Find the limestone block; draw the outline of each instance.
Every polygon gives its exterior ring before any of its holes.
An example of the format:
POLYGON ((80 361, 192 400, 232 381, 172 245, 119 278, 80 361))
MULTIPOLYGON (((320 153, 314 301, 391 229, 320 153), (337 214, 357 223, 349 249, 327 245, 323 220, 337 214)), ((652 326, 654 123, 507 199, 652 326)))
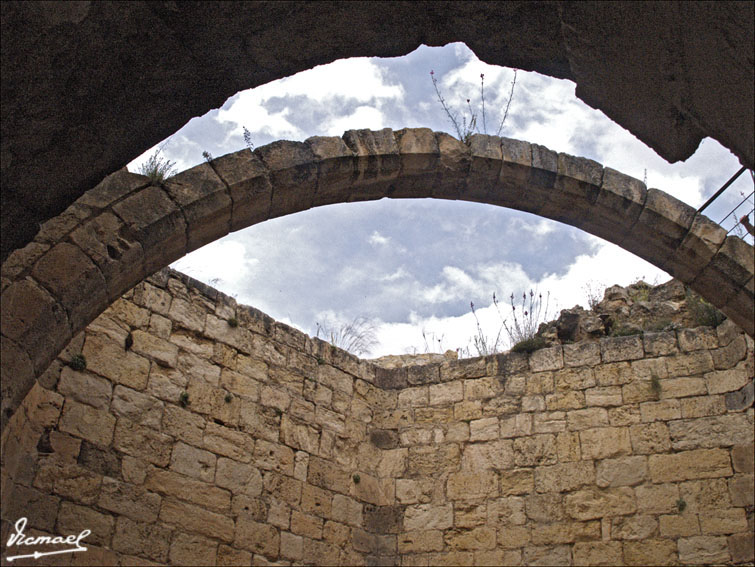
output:
MULTIPOLYGON (((112 541, 112 548, 117 551, 140 556, 163 562, 167 561, 172 531, 161 524, 151 524, 133 521, 123 515, 117 519, 112 541)), ((146 564, 145 560, 139 559, 146 564)))
MULTIPOLYGON (((526 436, 532 434, 532 416, 528 414, 520 414, 510 417, 504 417, 500 419, 500 438, 508 438, 526 436)), ((470 423, 470 428, 474 422, 474 421, 470 423)))
POLYGON ((656 517, 651 515, 641 515, 636 515, 611 518, 611 538, 622 540, 646 540, 651 538, 658 530, 658 521, 656 517))
POLYGON ((439 159, 437 168, 440 173, 433 191, 433 195, 439 198, 448 198, 457 199, 466 183, 466 179, 470 164, 470 155, 469 148, 462 142, 444 132, 434 132, 435 137, 439 152, 439 159))
POLYGON ((442 505, 422 504, 407 507, 404 512, 403 523, 404 530, 408 531, 423 530, 444 530, 453 526, 454 520, 454 511, 451 503, 442 505))
POLYGON ((544 396, 539 396, 522 396, 522 405, 521 412, 541 412, 545 411, 546 405, 544 396))
POLYGON ((433 431, 428 428, 416 428, 414 429, 402 431, 399 437, 400 439, 400 444, 405 447, 430 444, 433 437, 433 431))
POLYGON ((483 498, 498 494, 498 479, 497 474, 493 471, 484 471, 480 472, 463 472, 451 473, 448 478, 446 487, 447 497, 451 500, 468 500, 478 498, 483 498))
POLYGON ((617 362, 641 359, 644 355, 642 336, 626 336, 624 337, 609 337, 601 339, 600 343, 601 347, 601 354, 603 362, 617 362))
POLYGON ((694 536, 687 538, 680 538, 678 542, 679 558, 680 562, 687 564, 703 564, 726 563, 730 562, 730 556, 726 537, 702 536, 694 536))
POLYGON ((658 396, 651 386, 651 382, 647 381, 636 381, 622 386, 622 398, 625 404, 634 404, 641 402, 653 401, 657 400, 658 396))
POLYGON ((732 474, 728 451, 721 449, 699 449, 666 455, 650 455, 649 460, 650 476, 654 483, 706 478, 714 478, 724 476, 728 476, 732 474))
POLYGON ((535 433, 556 433, 566 431, 566 421, 567 413, 562 411, 554 411, 552 412, 543 412, 534 415, 532 419, 532 431, 535 433))
POLYGON ((749 383, 752 379, 752 374, 748 370, 745 362, 740 362, 736 367, 726 370, 710 372, 705 374, 705 380, 709 394, 717 394, 736 391, 749 383))
POLYGON ((676 399, 668 399, 657 402, 645 402, 640 404, 641 422, 663 421, 667 421, 681 418, 680 402, 676 399))
POLYGON ((161 504, 161 497, 157 494, 148 491, 142 487, 138 487, 112 479, 105 476, 102 481, 102 485, 97 504, 101 508, 129 518, 136 521, 153 522, 157 519, 161 504))
POLYGON ((223 156, 212 161, 212 168, 228 187, 232 203, 232 214, 230 230, 235 231, 268 219, 269 215, 272 188, 267 169, 261 159, 255 154, 246 149, 223 156))
POLYGON ((169 292, 153 285, 147 281, 143 281, 134 288, 134 293, 133 300, 135 304, 162 315, 167 316, 169 312, 172 297, 169 292))
POLYGON ((211 314, 208 314, 205 323, 205 328, 204 333, 211 339, 227 344, 244 353, 250 354, 254 348, 253 341, 253 335, 241 324, 235 328, 230 326, 226 320, 220 319, 211 314))
POLYGON ((147 489, 165 496, 185 500, 209 510, 229 513, 231 508, 231 497, 229 491, 195 479, 173 472, 156 468, 152 468, 148 473, 144 485, 147 489))
POLYGON ((534 471, 530 468, 522 468, 518 469, 504 470, 500 471, 500 492, 502 496, 524 495, 533 492, 534 486, 534 471))
POLYGON ((320 541, 304 538, 303 543, 303 555, 311 559, 315 565, 334 565, 338 564, 340 556, 340 551, 337 547, 327 542, 320 541))
POLYGON ((711 261, 699 274, 692 284, 693 289, 704 296, 715 297, 715 303, 718 308, 722 307, 753 277, 755 261, 752 257, 752 247, 738 237, 732 236, 727 236, 722 245, 713 257, 711 261))
POLYGON ((713 358, 714 366, 716 370, 725 370, 733 367, 745 357, 747 349, 745 340, 743 336, 738 336, 725 346, 712 350, 711 354, 713 358))
POLYGON ((731 500, 727 482, 725 478, 716 478, 718 479, 695 480, 681 483, 679 487, 681 498, 687 503, 686 510, 695 513, 706 514, 711 511, 726 509, 731 507, 731 500))
MULTIPOLYGON (((429 401, 430 405, 444 405, 459 402, 464 398, 464 387, 462 382, 457 381, 440 384, 434 384, 429 386, 429 401)), ((399 405, 401 405, 401 394, 399 394, 399 405)))
POLYGON ((186 223, 183 212, 170 198, 163 189, 152 186, 143 189, 113 206, 113 210, 130 229, 141 246, 144 254, 144 265, 145 273, 151 273, 185 254, 187 250, 186 223))
POLYGON ((171 563, 176 564, 187 564, 192 563, 208 565, 214 565, 216 561, 217 550, 218 546, 217 542, 195 534, 189 534, 179 533, 172 541, 169 552, 169 558, 171 563))
POLYGON ((491 199, 487 196, 492 195, 496 204, 508 203, 507 196, 496 187, 500 175, 502 154, 501 147, 501 138, 484 134, 474 134, 469 138, 468 143, 471 160, 466 187, 463 194, 465 200, 485 202, 491 199))
POLYGON ((487 503, 478 504, 472 503, 468 505, 460 505, 456 506, 453 515, 453 524, 458 528, 471 528, 486 524, 488 514, 487 503))
POLYGON ((254 440, 249 436, 241 432, 207 421, 202 442, 202 448, 206 449, 214 453, 228 457, 238 461, 247 463, 251 461, 254 449, 254 440))
POLYGON ((712 396, 708 395, 699 397, 687 398, 680 400, 681 404, 682 418, 690 418, 701 417, 724 414, 726 411, 725 399, 723 395, 712 396))
POLYGON ((167 405, 164 411, 162 424, 163 432, 175 438, 195 446, 201 445, 205 424, 205 420, 200 416, 176 406, 171 405, 167 405))
MULTIPOLYGON (((514 461, 513 445, 512 441, 499 440, 490 442, 469 444, 464 447, 461 463, 462 470, 471 471, 508 468, 512 466, 514 461)), ((453 463, 446 463, 445 468, 440 470, 448 470, 448 466, 453 463)))
MULTIPOLYGON (((3 335, 17 343, 13 355, 16 361, 28 356, 36 371, 41 372, 49 365, 54 352, 59 352, 71 340, 71 332, 66 311, 62 304, 29 278, 14 283, 4 290, 0 299, 0 318, 3 335), (19 349, 22 344, 26 352, 19 349)), ((10 343, 3 340, 4 354, 9 355, 10 343)), ((23 395, 18 393, 20 403, 23 395)))
POLYGON ((291 513, 291 531, 295 534, 314 539, 321 539, 323 522, 322 518, 317 517, 302 513, 294 509, 291 513))
POLYGON ((410 385, 430 384, 439 382, 440 378, 440 364, 427 364, 420 366, 411 366, 407 368, 407 380, 410 385))
POLYGON ((700 534, 700 527, 697 513, 685 513, 684 514, 668 515, 663 515, 659 516, 659 528, 661 536, 671 538, 692 536, 700 534))
POLYGON ((118 450, 134 457, 139 458, 161 467, 166 467, 170 461, 173 440, 172 438, 149 427, 139 425, 124 417, 120 417, 117 422, 113 436, 113 447, 118 450))
POLYGON ((418 386, 416 387, 409 387, 402 390, 398 393, 397 403, 399 408, 405 408, 427 406, 429 402, 429 386, 418 386))
POLYGON ((676 253, 665 263, 673 268, 675 277, 686 283, 692 282, 703 267, 708 265, 726 238, 726 231, 703 215, 697 214, 694 218, 689 232, 682 241, 676 253))
POLYGON ((111 443, 117 419, 105 410, 97 409, 87 405, 68 399, 65 403, 58 428, 62 431, 90 441, 98 445, 107 446, 111 443))
POLYGON ((526 378, 526 393, 530 395, 540 395, 554 392, 555 386, 554 374, 551 372, 538 372, 540 373, 528 374, 526 378))
POLYGON ((443 362, 440 369, 441 375, 441 380, 443 382, 460 379, 479 378, 489 376, 488 367, 488 357, 479 357, 479 358, 455 360, 448 360, 443 362))
POLYGON ((178 350, 177 346, 165 340, 140 330, 136 330, 132 332, 133 342, 131 349, 134 353, 142 355, 153 360, 162 366, 175 367, 177 362, 178 350))
POLYGON ((745 510, 744 508, 731 508, 720 510, 712 510, 700 515, 699 519, 701 531, 703 535, 717 535, 737 533, 747 531, 748 525, 745 510))
POLYGON ((671 443, 670 436, 667 424, 662 422, 652 422, 654 423, 638 424, 630 426, 630 436, 633 453, 638 454, 648 454, 661 453, 669 451, 671 447, 671 443))
POLYGON ((643 333, 643 348, 647 356, 665 356, 670 354, 674 354, 678 352, 676 336, 674 332, 647 332, 643 333))
MULTIPOLYGON (((254 521, 241 515, 237 520, 234 541, 234 545, 270 557, 277 557, 280 543, 280 533, 275 527, 254 521)), ((233 533, 233 526, 231 526, 231 533, 233 533)))
POLYGON ((496 531, 494 527, 483 526, 467 530, 454 530, 445 532, 444 536, 444 540, 449 549, 453 551, 478 550, 490 550, 496 548, 496 531))
POLYGON ((579 343, 563 345, 564 363, 566 367, 596 366, 601 363, 600 350, 600 346, 598 343, 584 342, 579 343))
POLYGON ((254 401, 258 400, 260 396, 261 384, 255 379, 247 375, 224 368, 223 368, 220 374, 219 382, 218 383, 219 387, 229 391, 236 395, 244 397, 254 401))
POLYGON ((343 136, 344 142, 355 155, 355 178, 352 182, 350 194, 352 200, 361 200, 385 196, 390 184, 398 177, 400 169, 400 156, 398 147, 391 129, 386 128, 379 131, 363 130, 350 130, 345 132, 343 136))
POLYGON ((677 554, 677 548, 676 544, 673 540, 659 539, 650 539, 642 541, 628 541, 623 543, 624 561, 627 565, 637 565, 641 566, 652 565, 672 565, 678 563, 677 554))
POLYGON ((753 474, 755 470, 754 447, 751 443, 746 445, 737 445, 731 448, 731 453, 732 463, 735 471, 737 472, 753 474))
POLYGON ((740 563, 753 562, 755 555, 754 546, 755 548, 755 543, 753 539, 751 531, 750 533, 732 535, 728 538, 729 550, 730 551, 733 563, 740 563))
POLYGON ((107 302, 106 284, 101 272, 88 256, 77 246, 65 242, 56 245, 37 261, 31 273, 35 280, 41 283, 66 309, 72 329, 79 330, 95 317, 107 302))
POLYGON ((594 387, 596 383, 594 374, 592 368, 582 368, 578 369, 565 369, 554 373, 556 391, 581 390, 594 387))
POLYGON ((623 563, 622 548, 621 542, 613 541, 604 541, 600 542, 578 542, 573 545, 573 565, 578 566, 609 565, 618 565, 623 563))
POLYGON ((235 494, 243 494, 253 497, 260 496, 262 489, 262 477, 259 470, 254 466, 250 464, 241 463, 231 459, 220 457, 217 461, 215 480, 217 486, 228 489, 235 494))
POLYGON ((603 364, 594 368, 594 371, 597 383, 601 386, 613 386, 626 384, 636 379, 629 363, 624 362, 603 364))
POLYGON ((121 471, 124 481, 138 486, 144 483, 148 468, 148 463, 130 456, 124 456, 121 463, 121 471))
POLYGON ((541 372, 562 369, 564 364, 562 346, 556 346, 537 350, 530 354, 529 361, 531 372, 541 372))
POLYGON ((556 441, 557 447, 558 459, 561 463, 581 460, 581 452, 579 436, 578 432, 562 432, 557 435, 556 441))
POLYGON ((466 422, 467 428, 468 430, 468 424, 471 420, 481 418, 483 414, 482 407, 482 402, 478 401, 465 401, 454 404, 453 417, 457 425, 461 422, 466 422))
POLYGON ((571 561, 571 548, 567 545, 562 545, 558 546, 528 546, 523 549, 522 564, 527 565, 536 565, 540 566, 557 565, 568 565, 571 561))
POLYGON ((600 538, 600 521, 578 522, 571 521, 569 522, 561 522, 542 524, 538 524, 533 527, 531 534, 531 540, 533 544, 540 545, 551 545, 569 543, 585 540, 596 540, 600 538))
POLYGON ((499 436, 499 420, 495 417, 491 417, 470 421, 470 441, 483 441, 497 439, 499 436))
POLYGON ((555 436, 551 434, 541 434, 528 437, 521 437, 514 440, 514 461, 517 466, 534 466, 551 465, 557 463, 557 449, 555 441, 555 436))
POLYGON ((132 286, 134 281, 138 281, 144 278, 145 274, 143 270, 143 251, 140 243, 124 237, 124 224, 120 219, 110 212, 105 212, 79 226, 70 236, 71 240, 92 259, 102 273, 107 284, 108 298, 115 299, 132 286))
POLYGON ((524 500, 526 508, 526 516, 532 521, 540 523, 547 523, 565 520, 566 516, 564 511, 562 498, 561 494, 549 493, 547 494, 529 494, 524 500))
POLYGON ((318 430, 312 426, 299 423, 291 419, 287 415, 283 415, 281 419, 280 436, 282 442, 290 447, 304 451, 311 454, 317 453, 320 441, 320 434, 318 430))
POLYGON ((401 533, 398 538, 398 552, 403 555, 404 554, 419 553, 435 551, 442 551, 444 548, 444 540, 442 531, 434 529, 425 529, 416 531, 409 530, 401 533))
POLYGON ((586 429, 580 432, 580 436, 582 451, 582 459, 602 459, 631 454, 631 445, 630 441, 629 428, 622 428, 605 427, 601 428, 586 429))
POLYGON ((601 461, 597 464, 596 475, 596 483, 599 487, 632 486, 639 484, 647 478, 647 458, 643 456, 634 456, 615 459, 608 459, 601 461))
POLYGON ((309 463, 308 478, 308 482, 314 485, 343 494, 349 494, 350 480, 348 473, 336 465, 318 457, 312 457, 309 463))
POLYGON ((608 426, 608 412, 603 408, 586 408, 588 409, 575 410, 567 413, 568 429, 571 431, 578 431, 598 426, 608 426))
POLYGON ((217 458, 213 453, 178 442, 173 449, 171 458, 170 469, 188 476, 207 482, 212 482, 215 476, 216 464, 217 458))
POLYGON ((252 560, 252 556, 250 552, 244 551, 222 544, 218 546, 217 554, 216 565, 221 566, 250 565, 252 560))
POLYGON ((744 413, 737 413, 711 417, 707 417, 690 420, 678 420, 669 422, 669 429, 672 446, 675 450, 691 449, 704 447, 711 448, 735 444, 744 445, 753 443, 753 430, 751 421, 744 413))
POLYGON ((610 406, 618 406, 622 405, 622 389, 618 386, 609 386, 605 387, 596 387, 585 390, 585 402, 588 407, 597 406, 609 407, 610 406))
POLYGON ((119 417, 125 417, 133 422, 141 425, 159 430, 162 419, 164 403, 149 395, 120 385, 116 385, 113 391, 113 396, 111 410, 112 414, 119 417))
POLYGON ((603 173, 603 166, 589 159, 558 153, 558 174, 555 181, 553 195, 540 210, 539 214, 562 221, 576 217, 587 222, 595 214, 594 208, 600 189, 603 173))
MULTIPOLYGON (((22 403, 22 410, 28 420, 28 425, 38 432, 44 428, 53 428, 58 421, 64 402, 64 397, 58 393, 54 392, 42 387, 39 383, 35 383, 31 388, 22 403)), ((101 416, 99 412, 95 415, 101 416)), ((84 429, 88 426, 83 425, 84 429)), ((83 408, 81 411, 86 412, 83 408)))
POLYGON ((668 398, 682 398, 692 396, 698 396, 707 394, 706 384, 704 379, 698 377, 694 378, 677 378, 667 379, 660 382, 661 386, 660 395, 661 399, 668 398))
POLYGON ((585 395, 583 391, 561 391, 554 394, 550 394, 546 395, 546 408, 551 411, 558 410, 566 410, 577 409, 585 407, 585 395))
POLYGON ((402 532, 402 521, 403 511, 402 507, 393 505, 376 505, 368 504, 364 506, 364 528, 369 532, 379 534, 396 534, 402 532))
POLYGON ((566 495, 564 502, 565 509, 568 515, 575 519, 583 521, 604 517, 618 516, 635 513, 637 507, 633 489, 629 487, 620 487, 607 489, 588 488, 566 495))
POLYGON ((668 372, 670 377, 699 375, 704 373, 713 371, 713 362, 711 354, 706 351, 696 351, 688 354, 681 354, 665 359, 668 372))

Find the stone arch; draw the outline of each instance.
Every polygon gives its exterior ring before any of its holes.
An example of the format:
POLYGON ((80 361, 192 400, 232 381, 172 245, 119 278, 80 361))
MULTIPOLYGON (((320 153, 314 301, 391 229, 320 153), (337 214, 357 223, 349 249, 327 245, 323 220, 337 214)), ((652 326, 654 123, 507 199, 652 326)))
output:
POLYGON ((188 253, 235 230, 273 218, 327 204, 393 198, 435 198, 473 201, 517 209, 569 224, 623 247, 687 283, 753 336, 753 248, 681 202, 659 190, 646 188, 642 182, 588 159, 555 152, 537 144, 485 135, 474 135, 468 146, 448 135, 421 128, 347 131, 342 137, 314 137, 302 142, 278 141, 255 150, 232 153, 180 173, 161 186, 152 185, 147 177, 120 170, 78 199, 66 212, 44 224, 32 243, 12 254, 2 266, 2 333, 3 423, 13 413, 30 387, 63 347, 109 304, 148 275, 188 253))

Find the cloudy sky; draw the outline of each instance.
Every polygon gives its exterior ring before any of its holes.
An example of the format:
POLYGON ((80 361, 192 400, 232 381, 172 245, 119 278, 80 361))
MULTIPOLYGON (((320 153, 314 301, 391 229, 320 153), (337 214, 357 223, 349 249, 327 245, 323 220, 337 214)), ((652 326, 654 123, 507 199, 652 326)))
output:
MULTIPOLYGON (((469 306, 473 301, 486 334, 496 335, 501 320, 491 305, 494 291, 500 299, 532 289, 550 295, 549 316, 578 303, 586 306, 589 293, 602 295, 603 287, 618 283, 624 285, 640 279, 660 283, 670 279, 666 273, 616 247, 569 226, 521 212, 480 204, 434 200, 387 200, 327 206, 273 220, 236 232, 177 261, 173 267, 314 336, 318 325, 334 328, 362 317, 372 321, 377 337, 370 356, 467 348, 476 355, 471 339, 477 328, 469 306)), ((302 141, 314 135, 341 135, 348 129, 426 127, 455 134, 435 95, 430 75, 432 69, 447 103, 462 117, 467 97, 476 110, 480 100, 480 73, 484 73, 488 133, 495 134, 509 93, 514 70, 484 64, 462 43, 438 48, 421 47, 403 58, 361 58, 338 61, 234 95, 222 107, 192 120, 158 147, 180 172, 201 162, 203 150, 216 157, 244 148, 243 127, 249 130, 256 148, 279 139, 302 141)), ((738 160, 714 140, 707 139, 686 163, 669 164, 624 129, 576 98, 572 82, 519 71, 510 110, 501 135, 544 145, 553 150, 586 157, 648 182, 697 208, 738 170, 738 160)), ((705 213, 717 223, 754 188, 748 171, 705 213)), ((130 163, 134 172, 157 147, 130 163)), ((739 216, 752 210, 752 197, 737 212, 739 216)))

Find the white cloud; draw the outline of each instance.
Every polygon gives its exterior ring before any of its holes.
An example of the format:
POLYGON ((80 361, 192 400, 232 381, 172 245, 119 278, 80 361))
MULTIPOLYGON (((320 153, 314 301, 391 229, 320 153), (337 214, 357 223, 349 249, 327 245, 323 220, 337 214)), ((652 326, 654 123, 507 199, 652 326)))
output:
POLYGON ((247 257, 245 246, 238 242, 226 239, 213 242, 184 257, 173 263, 171 267, 195 278, 225 289, 240 289, 243 283, 250 278, 254 269, 259 263, 259 259, 247 257))
POLYGON ((386 245, 391 241, 390 237, 386 237, 381 234, 376 230, 370 235, 369 240, 370 244, 374 246, 381 246, 386 245))

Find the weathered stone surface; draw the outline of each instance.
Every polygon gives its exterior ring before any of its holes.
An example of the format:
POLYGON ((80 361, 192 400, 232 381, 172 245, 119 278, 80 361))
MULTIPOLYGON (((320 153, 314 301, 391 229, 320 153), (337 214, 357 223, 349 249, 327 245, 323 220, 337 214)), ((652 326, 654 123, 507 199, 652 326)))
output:
POLYGON ((629 486, 611 489, 600 490, 594 489, 586 489, 567 495, 564 502, 566 511, 573 518, 583 521, 598 518, 635 513, 636 505, 633 490, 629 486))
POLYGON ((684 563, 691 564, 727 563, 730 558, 726 537, 699 536, 695 536, 688 538, 681 538, 678 540, 679 560, 684 563))
POLYGON ((615 459, 608 459, 598 462, 596 470, 596 484, 600 487, 631 486, 639 484, 647 478, 647 461, 646 457, 640 456, 634 456, 615 459))
POLYGON ((631 454, 631 449, 629 428, 615 428, 606 427, 600 428, 586 429, 580 432, 580 437, 583 459, 601 459, 631 454))
POLYGON ((136 521, 153 522, 157 519, 161 504, 161 497, 157 494, 150 492, 143 488, 109 478, 104 476, 102 486, 97 503, 99 507, 104 509, 129 518, 136 521))
POLYGON ((621 542, 576 542, 573 547, 573 561, 575 566, 599 565, 617 565, 623 563, 622 546, 621 542))
POLYGON ((722 449, 699 449, 668 455, 650 455, 649 460, 650 477, 655 482, 664 482, 725 476, 729 476, 732 472, 728 452, 722 449))
POLYGON ((630 541, 623 544, 624 556, 624 560, 627 565, 672 565, 677 563, 677 547, 674 541, 663 539, 652 539, 639 542, 630 541))
POLYGON ((87 369, 115 382, 139 390, 143 390, 147 384, 150 367, 150 361, 132 351, 125 351, 122 345, 118 345, 111 341, 99 335, 88 335, 82 352, 87 361, 87 369))
POLYGON ((471 472, 465 472, 453 473, 448 477, 447 486, 447 495, 450 500, 466 500, 490 496, 498 492, 498 479, 496 473, 491 471, 477 473, 471 472))
POLYGON ((81 404, 72 400, 67 400, 63 408, 60 424, 60 430, 88 440, 96 444, 107 446, 112 442, 117 419, 103 410, 99 410, 87 405, 81 404))
POLYGON ((582 486, 590 484, 595 481, 595 469, 592 462, 574 462, 545 467, 540 467, 536 469, 535 478, 535 488, 539 493, 572 491, 582 486))
MULTIPOLYGON (((195 505, 182 502, 167 497, 163 502, 160 511, 160 520, 183 530, 203 535, 226 542, 234 541, 234 523, 232 519, 217 513, 208 511, 195 505)), ((239 524, 244 521, 243 516, 239 518, 239 524)))
POLYGON ((752 421, 744 414, 739 413, 712 417, 700 418, 693 420, 677 420, 669 422, 669 431, 673 449, 680 450, 699 448, 709 448, 733 445, 744 445, 753 443, 753 434, 752 421))
POLYGON ((146 427, 136 424, 125 418, 120 418, 116 425, 113 440, 113 447, 131 456, 143 459, 163 468, 169 464, 173 440, 168 436, 146 427))

